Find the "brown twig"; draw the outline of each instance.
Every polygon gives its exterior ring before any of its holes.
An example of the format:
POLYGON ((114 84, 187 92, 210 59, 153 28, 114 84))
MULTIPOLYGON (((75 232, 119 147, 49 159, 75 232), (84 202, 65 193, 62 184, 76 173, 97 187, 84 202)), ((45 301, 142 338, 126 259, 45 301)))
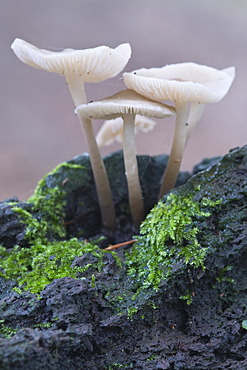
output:
POLYGON ((134 239, 132 240, 121 243, 113 245, 109 245, 106 249, 105 247, 104 250, 108 250, 109 251, 114 250, 126 245, 132 244, 137 241, 134 239))

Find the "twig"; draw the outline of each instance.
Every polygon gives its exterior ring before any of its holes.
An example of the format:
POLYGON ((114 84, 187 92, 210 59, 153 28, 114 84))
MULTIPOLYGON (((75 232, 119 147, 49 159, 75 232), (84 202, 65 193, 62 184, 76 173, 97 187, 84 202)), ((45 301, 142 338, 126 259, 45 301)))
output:
POLYGON ((113 245, 109 245, 106 249, 105 247, 104 250, 110 250, 108 251, 114 250, 126 245, 132 244, 138 240, 133 239, 133 240, 128 241, 121 243, 113 245))

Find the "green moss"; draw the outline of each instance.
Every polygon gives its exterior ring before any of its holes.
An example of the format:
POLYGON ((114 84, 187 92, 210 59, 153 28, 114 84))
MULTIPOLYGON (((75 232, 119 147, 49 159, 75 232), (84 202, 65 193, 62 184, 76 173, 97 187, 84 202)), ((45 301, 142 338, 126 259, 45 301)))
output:
POLYGON ((30 243, 35 242, 46 243, 46 239, 48 236, 54 239, 60 239, 64 237, 66 232, 64 225, 65 209, 66 203, 65 198, 66 194, 65 187, 69 180, 68 176, 61 180, 61 184, 54 186, 48 182, 55 176, 60 176, 60 170, 65 168, 67 169, 66 176, 69 170, 73 171, 73 176, 75 170, 83 170, 84 166, 65 162, 56 167, 55 169, 44 176, 39 182, 33 194, 27 202, 33 204, 32 213, 23 209, 14 203, 12 208, 14 212, 18 213, 22 220, 22 222, 26 224, 25 237, 30 243))
MULTIPOLYGON (((32 203, 39 209, 43 209, 43 207, 47 209, 48 213, 52 213, 53 210, 48 207, 52 205, 52 201, 50 202, 51 199, 58 200, 59 197, 63 197, 65 192, 62 188, 67 182, 69 180, 68 177, 64 178, 60 185, 60 189, 57 187, 48 186, 47 183, 48 179, 59 173, 61 169, 65 169, 63 168, 74 170, 72 171, 79 169, 81 172, 84 168, 84 166, 79 165, 65 162, 60 164, 53 170, 45 175, 39 182, 35 190, 33 195, 29 198, 28 202, 32 203), (44 203, 45 200, 45 205, 44 203)), ((57 206, 57 204, 54 205, 57 206)))
POLYGON ((247 320, 243 320, 241 325, 243 329, 247 330, 247 320))
POLYGON ((26 227, 25 232, 25 239, 31 242, 36 241, 34 242, 39 242, 41 243, 45 241, 48 230, 48 224, 46 220, 44 219, 40 220, 40 221, 35 218, 31 213, 17 206, 16 206, 11 209, 15 212, 18 213, 21 218, 21 222, 25 223, 26 227))
POLYGON ((65 192, 56 187, 52 189, 48 188, 46 192, 41 192, 39 186, 35 189, 35 194, 27 201, 34 204, 33 205, 32 213, 22 209, 21 207, 15 206, 12 208, 14 212, 18 213, 21 218, 23 223, 25 223, 27 227, 25 231, 25 238, 30 242, 37 241, 44 242, 46 239, 48 234, 52 235, 55 238, 62 238, 65 234, 64 221, 63 223, 64 215, 65 202, 64 197, 65 192))
POLYGON ((220 270, 218 274, 218 277, 216 277, 216 281, 219 283, 224 282, 226 282, 234 284, 235 282, 235 280, 228 276, 227 275, 228 271, 231 271, 233 267, 231 266, 226 266, 220 270))
MULTIPOLYGON (((65 192, 62 188, 62 183, 60 187, 49 187, 45 184, 48 177, 58 171, 64 164, 60 164, 62 165, 57 166, 53 171, 45 175, 39 182, 35 190, 33 195, 29 198, 28 202, 34 205, 33 209, 34 211, 42 214, 42 220, 46 220, 46 224, 55 236, 62 237, 65 235, 65 231, 63 223, 64 216, 65 200, 65 192)), ((47 226, 43 233, 43 234, 47 234, 47 226)), ((30 241, 30 232, 27 236, 30 241)), ((30 223, 28 223, 28 227, 30 231, 30 223)), ((44 225, 41 225, 42 230, 44 225)), ((35 227, 34 231, 38 229, 35 227)))
POLYGON ((182 197, 175 193, 168 195, 165 204, 161 201, 154 207, 142 224, 140 230, 140 236, 137 236, 137 241, 133 247, 126 253, 126 263, 128 267, 128 274, 139 283, 139 289, 151 287, 157 290, 161 281, 169 276, 174 268, 182 264, 204 268, 204 262, 207 251, 207 248, 201 246, 198 240, 198 236, 199 230, 197 226, 198 221, 210 215, 209 209, 221 203, 219 200, 214 202, 208 199, 204 198, 199 201, 194 200, 195 194, 191 194, 186 197, 182 197))
POLYGON ((93 274, 90 269, 91 283, 92 288, 96 286, 96 278, 95 271, 99 271, 103 268, 104 264, 103 258, 106 253, 110 253, 115 256, 118 264, 121 262, 114 252, 100 250, 96 244, 99 240, 95 240, 90 243, 84 243, 75 238, 65 241, 60 241, 65 235, 64 221, 66 187, 71 187, 71 177, 78 177, 77 170, 83 171, 84 166, 71 163, 63 163, 46 175, 38 184, 32 197, 27 201, 33 205, 30 212, 14 204, 12 210, 20 215, 21 221, 26 224, 25 233, 25 238, 29 243, 29 247, 25 248, 17 245, 11 251, 5 248, 0 246, 0 275, 8 279, 16 281, 19 284, 13 289, 20 293, 24 290, 28 290, 33 293, 39 293, 44 287, 55 279, 66 277, 76 278, 82 275, 92 267, 93 274), (89 256, 89 262, 82 267, 72 265, 76 256, 82 256, 87 253, 97 258, 97 263, 91 264, 89 256))
POLYGON ((4 320, 0 320, 0 336, 1 336, 7 339, 11 338, 14 334, 15 335, 18 330, 7 326, 4 324, 4 320))
POLYGON ((154 354, 152 355, 145 360, 147 361, 151 361, 155 360, 158 356, 154 354))
POLYGON ((182 300, 186 301, 186 304, 189 305, 192 303, 193 299, 193 293, 191 292, 186 292, 186 294, 180 296, 179 298, 182 300))
POLYGON ((34 325, 33 328, 41 328, 39 329, 46 328, 51 328, 53 324, 50 322, 46 323, 39 323, 34 325))
POLYGON ((95 274, 92 274, 91 277, 91 287, 94 288, 96 287, 96 279, 95 274))
POLYGON ((134 314, 138 312, 138 308, 134 306, 130 307, 127 309, 127 315, 128 319, 132 320, 130 319, 132 319, 134 314))
MULTIPOLYGON (((96 246, 79 241, 75 238, 68 241, 53 242, 44 244, 38 242, 28 248, 20 248, 17 246, 10 251, 0 246, 0 267, 4 270, 0 275, 6 278, 16 281, 20 287, 33 293, 39 293, 44 287, 55 279, 66 277, 78 278, 78 273, 82 274, 93 265, 89 263, 83 267, 71 267, 73 261, 76 256, 81 256, 88 252, 98 259, 98 263, 94 265, 94 270, 100 271, 104 266, 103 258, 106 252, 101 250, 96 246)), ((95 285, 95 275, 93 278, 93 282, 95 285)), ((114 252, 110 252, 114 255, 114 252)))
POLYGON ((66 206, 65 197, 65 191, 58 187, 52 188, 47 187, 45 192, 39 192, 38 188, 36 189, 35 194, 35 198, 30 198, 29 202, 33 202, 34 206, 34 211, 41 213, 43 218, 46 220, 52 233, 56 237, 63 237, 65 234, 64 222, 65 210, 65 204, 66 206))
POLYGON ((111 364, 113 365, 108 366, 107 370, 112 370, 122 368, 126 368, 124 369, 128 368, 129 369, 134 367, 133 363, 123 364, 115 362, 113 363, 111 364))

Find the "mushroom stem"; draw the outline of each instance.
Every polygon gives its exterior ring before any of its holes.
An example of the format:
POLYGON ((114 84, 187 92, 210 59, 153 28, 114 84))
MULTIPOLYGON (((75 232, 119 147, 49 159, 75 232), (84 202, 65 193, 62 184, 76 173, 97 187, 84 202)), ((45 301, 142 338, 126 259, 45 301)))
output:
MULTIPOLYGON (((91 166, 92 168, 99 204, 101 215, 103 225, 108 229, 114 231, 116 228, 116 217, 115 212, 109 181, 104 164, 99 151, 92 125, 91 119, 87 119, 83 118, 79 115, 80 122, 84 133, 89 153, 91 166)), ((74 103, 76 107, 81 104, 86 103, 86 99, 87 101, 83 80, 75 72, 69 76, 65 75, 66 81, 74 103)))
POLYGON ((113 202, 112 197, 109 181, 103 161, 100 154, 98 146, 96 142, 91 120, 83 118, 79 115, 80 120, 85 136, 88 148, 90 159, 90 161, 94 177, 97 194, 101 213, 102 221, 103 225, 108 229, 114 231, 116 228, 116 219, 115 210, 113 202))
POLYGON ((181 164, 186 143, 187 126, 187 122, 188 102, 176 102, 176 109, 177 113, 176 118, 176 123, 173 142, 167 166, 165 172, 161 181, 161 185, 160 190, 158 197, 159 199, 169 191, 175 186, 181 164))
POLYGON ((193 102, 190 103, 190 108, 188 117, 187 122, 188 126, 187 126, 186 145, 190 138, 195 127, 200 120, 204 111, 205 107, 205 104, 204 104, 193 102))
POLYGON ((129 114, 125 114, 123 117, 124 122, 123 143, 123 147, 124 161, 127 181, 129 198, 129 202, 133 223, 137 229, 140 225, 141 221, 143 221, 144 217, 144 206, 141 187, 138 172, 138 168, 136 156, 135 137, 134 133, 135 125, 135 115, 129 114))
POLYGON ((85 91, 85 85, 83 80, 82 77, 75 73, 71 73, 69 74, 65 74, 65 76, 66 82, 68 87, 73 101, 75 106, 76 107, 82 104, 86 103, 87 99, 85 91))

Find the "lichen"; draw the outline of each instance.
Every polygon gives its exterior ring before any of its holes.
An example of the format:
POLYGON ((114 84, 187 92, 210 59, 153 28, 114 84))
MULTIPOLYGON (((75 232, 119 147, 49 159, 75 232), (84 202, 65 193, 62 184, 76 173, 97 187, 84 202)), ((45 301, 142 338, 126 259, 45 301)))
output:
POLYGON ((204 269, 204 262, 207 251, 207 247, 203 247, 198 240, 199 228, 197 227, 198 221, 210 216, 210 208, 214 208, 221 203, 221 200, 213 201, 204 197, 199 201, 195 201, 195 193, 184 196, 174 193, 167 196, 166 202, 160 201, 151 211, 141 226, 140 231, 140 235, 136 237, 137 241, 131 249, 126 252, 126 262, 128 269, 128 273, 132 279, 136 282, 139 290, 151 287, 157 291, 160 284, 161 280, 168 278, 176 266, 187 265, 204 269))

